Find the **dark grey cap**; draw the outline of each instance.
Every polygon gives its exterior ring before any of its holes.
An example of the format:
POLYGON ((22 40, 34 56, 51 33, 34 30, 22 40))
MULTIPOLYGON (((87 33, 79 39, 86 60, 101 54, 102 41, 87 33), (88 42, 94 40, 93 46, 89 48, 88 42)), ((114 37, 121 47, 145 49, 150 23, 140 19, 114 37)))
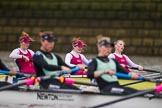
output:
POLYGON ((52 36, 47 34, 42 36, 41 37, 42 40, 46 40, 50 42, 55 41, 58 39, 54 36, 52 36))
POLYGON ((103 44, 103 46, 110 45, 112 47, 114 47, 114 44, 106 40, 103 40, 99 42, 98 45, 102 46, 103 44))

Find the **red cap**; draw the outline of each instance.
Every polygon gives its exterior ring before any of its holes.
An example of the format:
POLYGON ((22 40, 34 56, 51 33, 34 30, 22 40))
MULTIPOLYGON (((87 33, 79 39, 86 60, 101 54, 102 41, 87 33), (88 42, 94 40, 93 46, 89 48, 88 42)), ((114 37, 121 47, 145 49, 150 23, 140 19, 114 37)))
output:
POLYGON ((31 39, 28 37, 23 37, 19 39, 19 42, 23 42, 27 43, 31 42, 31 39))
POLYGON ((79 40, 79 41, 73 43, 74 46, 82 47, 87 45, 83 42, 83 41, 79 40))

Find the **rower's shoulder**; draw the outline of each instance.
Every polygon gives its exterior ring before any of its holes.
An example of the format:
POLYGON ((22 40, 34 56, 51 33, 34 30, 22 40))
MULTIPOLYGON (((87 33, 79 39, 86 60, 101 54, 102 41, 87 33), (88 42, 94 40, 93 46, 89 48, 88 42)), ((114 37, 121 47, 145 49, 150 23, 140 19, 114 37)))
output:
POLYGON ((37 51, 36 50, 35 55, 41 55, 43 53, 41 51, 37 51))
POLYGON ((91 58, 90 60, 89 58, 89 63, 93 62, 97 62, 96 61, 97 58, 91 58))

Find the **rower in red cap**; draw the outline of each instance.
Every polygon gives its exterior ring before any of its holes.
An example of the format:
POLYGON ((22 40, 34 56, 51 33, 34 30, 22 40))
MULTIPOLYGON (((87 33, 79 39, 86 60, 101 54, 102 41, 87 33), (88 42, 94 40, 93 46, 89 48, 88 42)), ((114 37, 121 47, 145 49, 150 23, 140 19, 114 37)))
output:
POLYGON ((82 40, 81 41, 79 37, 74 37, 72 41, 72 46, 73 48, 71 52, 66 54, 65 59, 65 63, 70 66, 73 67, 77 66, 78 67, 82 69, 72 74, 79 75, 86 75, 86 72, 84 71, 85 67, 86 66, 88 65, 88 61, 84 55, 80 53, 84 52, 84 47, 85 49, 86 45, 82 40))
POLYGON ((32 58, 34 54, 34 52, 30 49, 28 49, 30 44, 30 42, 34 41, 33 40, 27 33, 23 32, 22 33, 19 39, 20 47, 15 49, 10 53, 9 58, 11 58, 15 60, 18 67, 21 72, 26 73, 35 74, 35 71, 34 66, 32 62, 32 58))

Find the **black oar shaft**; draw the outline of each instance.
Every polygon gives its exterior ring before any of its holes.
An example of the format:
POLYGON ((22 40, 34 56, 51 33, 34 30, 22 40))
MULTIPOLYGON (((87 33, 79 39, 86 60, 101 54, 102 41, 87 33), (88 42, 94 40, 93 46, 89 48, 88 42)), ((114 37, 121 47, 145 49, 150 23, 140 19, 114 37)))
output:
POLYGON ((16 75, 18 75, 27 77, 36 76, 35 74, 31 74, 19 72, 17 72, 16 75))
POLYGON ((98 105, 90 107, 91 108, 97 108, 110 105, 115 103, 129 99, 142 95, 143 95, 147 93, 153 92, 154 90, 155 89, 151 89, 143 91, 142 91, 135 93, 134 93, 130 95, 128 95, 123 98, 117 99, 118 100, 109 101, 109 102, 98 105))
POLYGON ((161 73, 158 71, 146 69, 143 69, 143 71, 153 72, 156 73, 161 73))
MULTIPOLYGON (((35 74, 26 73, 18 71, 16 71, 15 75, 25 76, 28 77, 35 76, 35 74)), ((1 74, 10 75, 10 71, 6 70, 0 70, 0 72, 1 74)))
POLYGON ((143 78, 143 80, 132 82, 121 85, 122 86, 126 86, 135 84, 145 82, 146 81, 151 82, 157 82, 158 80, 157 79, 162 77, 162 76, 156 76, 158 77, 150 78, 143 78), (154 80, 155 81, 153 81, 153 80, 154 80))
POLYGON ((25 82, 20 82, 22 83, 16 83, 14 84, 1 87, 0 90, 1 91, 13 88, 16 88, 17 87, 25 84, 25 82))
MULTIPOLYGON (((143 71, 153 72, 156 73, 160 73, 160 71, 153 70, 149 69, 143 69, 143 71)), ((138 68, 134 67, 126 67, 128 68, 136 70, 138 70, 138 68)))
POLYGON ((145 81, 143 80, 139 80, 141 81, 130 82, 130 83, 123 84, 120 86, 126 86, 135 84, 140 83, 145 81))

